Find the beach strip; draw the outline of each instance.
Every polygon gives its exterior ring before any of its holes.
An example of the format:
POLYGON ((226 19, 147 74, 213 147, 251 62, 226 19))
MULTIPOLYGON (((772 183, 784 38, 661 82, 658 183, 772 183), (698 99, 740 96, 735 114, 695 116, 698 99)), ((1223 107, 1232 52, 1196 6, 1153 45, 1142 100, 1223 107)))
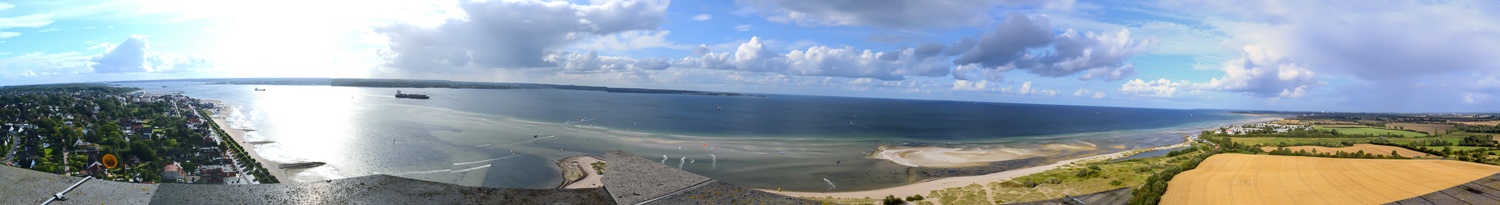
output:
POLYGON ((244 129, 237 129, 230 127, 226 119, 233 108, 232 105, 219 101, 213 101, 219 111, 211 116, 212 121, 216 124, 236 142, 247 151, 251 158, 262 164, 262 167, 266 169, 270 174, 283 183, 295 182, 280 168, 281 164, 274 161, 267 160, 261 157, 254 148, 254 144, 249 144, 244 137, 245 133, 244 129))

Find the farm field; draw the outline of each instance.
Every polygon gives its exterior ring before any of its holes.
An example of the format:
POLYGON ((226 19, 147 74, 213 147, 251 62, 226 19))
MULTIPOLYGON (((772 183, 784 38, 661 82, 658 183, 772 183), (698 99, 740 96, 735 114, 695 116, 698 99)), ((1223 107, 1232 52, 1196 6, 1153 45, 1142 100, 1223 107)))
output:
MULTIPOLYGON (((1315 148, 1317 152, 1326 153, 1334 153, 1337 151, 1341 151, 1351 153, 1362 151, 1373 154, 1389 156, 1393 150, 1402 156, 1407 157, 1424 156, 1428 156, 1429 154, 1399 147, 1391 146, 1367 144, 1356 144, 1349 147, 1334 148, 1318 146, 1291 146, 1286 148, 1293 151, 1304 150, 1312 152, 1315 148)), ((1262 150, 1269 152, 1276 149, 1278 147, 1261 147, 1262 150)))
POLYGON ((1391 124, 1386 124, 1386 126, 1391 128, 1400 127, 1413 130, 1424 131, 1429 133, 1433 133, 1434 135, 1446 133, 1448 129, 1454 128, 1454 125, 1440 124, 1427 124, 1405 123, 1393 123, 1391 124))
POLYGON ((1500 172, 1500 166, 1446 160, 1351 159, 1237 154, 1219 154, 1207 159, 1196 168, 1179 174, 1170 181, 1167 192, 1162 198, 1161 204, 1382 204, 1426 194, 1468 182, 1500 172))
POLYGON ((1365 138, 1281 138, 1259 137, 1233 137, 1231 141, 1253 145, 1256 144, 1273 145, 1285 142, 1289 144, 1302 143, 1337 143, 1347 141, 1358 143, 1369 143, 1369 139, 1365 138))
POLYGON ((1482 125, 1493 126, 1500 125, 1500 121, 1493 121, 1473 122, 1454 122, 1450 121, 1450 122, 1455 123, 1469 125, 1482 125))
MULTIPOLYGON (((1465 146, 1446 146, 1447 147, 1451 147, 1454 150, 1462 151, 1479 149, 1483 148, 1487 148, 1485 147, 1465 146)), ((1427 148, 1437 150, 1441 150, 1445 148, 1446 147, 1445 146, 1427 146, 1427 148)))
POLYGON ((1414 132, 1393 130, 1389 130, 1370 128, 1333 128, 1322 126, 1316 126, 1322 130, 1335 130, 1341 133, 1346 134, 1394 134, 1401 135, 1407 137, 1419 137, 1426 136, 1426 134, 1418 133, 1414 132))

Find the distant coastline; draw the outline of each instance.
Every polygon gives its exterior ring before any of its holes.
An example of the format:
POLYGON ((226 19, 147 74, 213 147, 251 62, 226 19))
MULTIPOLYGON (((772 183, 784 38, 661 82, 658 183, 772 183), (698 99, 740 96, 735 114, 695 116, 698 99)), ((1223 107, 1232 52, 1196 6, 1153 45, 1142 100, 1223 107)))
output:
POLYGON ((390 79, 347 79, 325 78, 265 78, 263 79, 192 79, 170 80, 127 81, 113 82, 114 83, 149 82, 202 82, 206 84, 245 85, 322 85, 352 87, 412 88, 440 88, 463 89, 544 89, 567 90, 599 91, 614 93, 667 94, 741 97, 766 97, 762 95, 757 95, 734 93, 660 89, 632 88, 618 88, 610 87, 525 83, 502 83, 468 82, 440 80, 412 80, 390 79))

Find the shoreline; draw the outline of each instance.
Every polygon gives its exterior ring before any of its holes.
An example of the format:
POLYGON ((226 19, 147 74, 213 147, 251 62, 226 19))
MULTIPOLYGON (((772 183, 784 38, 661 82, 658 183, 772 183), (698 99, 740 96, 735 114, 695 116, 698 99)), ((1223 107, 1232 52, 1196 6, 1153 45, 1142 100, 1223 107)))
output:
POLYGON ((246 149, 251 158, 261 163, 263 169, 264 168, 281 183, 296 182, 293 178, 291 178, 280 168, 282 164, 278 162, 268 160, 260 156, 255 149, 255 144, 248 143, 244 137, 246 130, 229 127, 227 119, 223 119, 228 116, 230 111, 225 109, 233 109, 232 105, 221 101, 211 101, 216 105, 218 112, 209 117, 214 123, 220 125, 220 129, 229 134, 232 139, 246 149))
POLYGON ((1134 150, 1130 150, 1098 155, 1086 156, 1078 158, 1063 160, 1050 164, 975 176, 951 177, 880 189, 844 192, 813 192, 791 191, 780 191, 773 189, 755 188, 759 190, 782 195, 797 197, 869 198, 874 199, 882 198, 889 195, 900 196, 909 196, 915 194, 926 194, 933 190, 961 187, 971 184, 986 184, 990 182, 1002 181, 1043 172, 1065 166, 1071 165, 1075 162, 1090 160, 1105 160, 1123 157, 1145 151, 1186 147, 1191 141, 1184 142, 1168 145, 1134 150))

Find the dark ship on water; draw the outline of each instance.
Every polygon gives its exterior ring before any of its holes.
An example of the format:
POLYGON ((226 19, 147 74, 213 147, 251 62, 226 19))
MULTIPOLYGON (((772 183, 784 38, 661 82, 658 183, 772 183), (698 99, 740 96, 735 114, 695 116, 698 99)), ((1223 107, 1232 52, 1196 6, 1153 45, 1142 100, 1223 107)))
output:
POLYGON ((429 96, 422 94, 406 94, 400 93, 402 92, 398 90, 397 95, 396 93, 395 97, 400 98, 422 99, 429 99, 429 96))

